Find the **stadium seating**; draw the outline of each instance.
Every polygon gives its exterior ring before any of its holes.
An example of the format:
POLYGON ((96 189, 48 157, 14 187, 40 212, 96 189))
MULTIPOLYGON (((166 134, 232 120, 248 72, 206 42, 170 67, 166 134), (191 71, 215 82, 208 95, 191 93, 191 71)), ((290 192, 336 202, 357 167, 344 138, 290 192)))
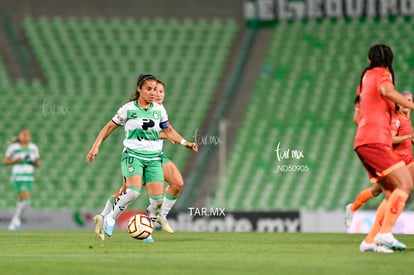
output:
MULTIPOLYGON (((216 185, 215 195, 211 204, 234 210, 290 210, 301 209, 314 210, 323 209, 328 210, 343 209, 345 204, 352 201, 359 191, 370 185, 365 172, 353 149, 353 137, 356 129, 352 121, 354 109, 353 100, 361 72, 367 65, 367 53, 370 46, 376 43, 390 44, 395 54, 396 85, 399 90, 414 89, 414 80, 409 74, 414 65, 410 39, 414 21, 409 18, 392 19, 339 20, 280 22, 273 28, 273 36, 242 123, 228 157, 226 179, 216 185), (278 165, 300 165, 307 171, 285 172, 276 172, 278 165), (279 143, 284 150, 290 150, 289 159, 278 160, 275 151, 279 143), (292 150, 303 151, 303 159, 292 159, 292 150)), ((367 207, 374 207, 378 205, 379 197, 367 203, 367 207)))
MULTIPOLYGON (((239 27, 233 20, 153 19, 135 20, 131 19, 71 18, 26 18, 23 22, 23 28, 46 80, 44 84, 38 81, 11 83, 0 59, 0 89, 8 90, 0 104, 5 115, 1 135, 2 149, 7 145, 6 139, 14 136, 23 124, 32 131, 32 140, 40 146, 42 165, 36 174, 37 181, 33 194, 33 208, 100 209, 108 196, 121 185, 119 161, 123 131, 118 129, 104 144, 94 164, 85 164, 85 158, 98 132, 135 90, 136 79, 139 73, 146 72, 154 74, 166 83, 166 106, 171 123, 183 136, 190 140, 206 116, 206 112, 226 64, 239 27), (84 200, 90 196, 92 200, 84 200)), ((15 195, 8 184, 10 169, 1 169, 0 208, 14 208, 15 195)), ((185 167, 190 151, 166 144, 165 151, 181 169, 185 167)), ((146 199, 140 199, 135 207, 143 208, 147 203, 146 199)))
MULTIPOLYGON (((12 83, 0 59, 0 89, 2 93, 0 105, 3 111, 1 123, 0 141, 3 149, 21 127, 26 126, 32 131, 32 139, 41 147, 42 167, 37 171, 33 202, 34 208, 98 209, 121 182, 118 157, 121 150, 122 131, 118 130, 105 142, 95 163, 87 166, 84 159, 97 133, 133 91, 137 73, 152 72, 167 83, 166 105, 172 124, 189 140, 203 120, 232 47, 238 26, 233 20, 130 19, 74 18, 25 18, 23 27, 46 81, 22 82, 12 83), (92 191, 91 200, 85 200, 92 191)), ((367 47, 375 43, 390 43, 395 53, 395 66, 398 90, 412 89, 414 81, 408 73, 414 69, 414 58, 409 44, 414 22, 411 18, 337 20, 280 22, 273 29, 273 37, 236 139, 229 150, 226 179, 216 185, 214 205, 231 210, 245 210, 342 209, 362 188, 370 186, 366 174, 352 149, 355 127, 352 122, 354 91, 366 62, 367 47), (303 158, 278 160, 275 151, 279 143, 281 149, 303 151, 303 158), (278 165, 302 165, 303 172, 276 172, 278 165), (217 202, 223 193, 226 200, 217 202)), ((0 209, 14 208, 15 194, 8 183, 10 169, 3 167, 0 172, 0 209)), ((181 169, 185 167, 190 151, 166 144, 165 151, 181 169)), ((146 199, 139 199, 134 207, 145 208, 146 199)), ((377 199, 368 203, 366 207, 376 207, 377 199)))

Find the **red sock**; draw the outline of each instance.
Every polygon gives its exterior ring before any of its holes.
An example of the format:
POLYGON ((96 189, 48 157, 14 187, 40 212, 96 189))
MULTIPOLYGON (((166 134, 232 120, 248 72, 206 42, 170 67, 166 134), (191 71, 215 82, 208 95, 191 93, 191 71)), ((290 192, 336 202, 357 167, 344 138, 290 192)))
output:
POLYGON ((394 225, 401 212, 402 212, 405 206, 406 201, 408 198, 408 194, 400 189, 395 189, 391 194, 389 198, 385 213, 384 220, 380 230, 380 233, 387 233, 391 232, 394 225))
POLYGON ((365 204, 365 202, 372 198, 373 196, 372 191, 371 193, 371 188, 366 188, 359 193, 355 200, 352 204, 350 210, 353 212, 357 211, 361 206, 365 204))
POLYGON ((387 202, 384 198, 380 204, 377 209, 375 218, 371 229, 366 238, 365 237, 365 242, 369 243, 373 243, 375 237, 380 230, 381 226, 383 222, 384 217, 387 204, 387 202))

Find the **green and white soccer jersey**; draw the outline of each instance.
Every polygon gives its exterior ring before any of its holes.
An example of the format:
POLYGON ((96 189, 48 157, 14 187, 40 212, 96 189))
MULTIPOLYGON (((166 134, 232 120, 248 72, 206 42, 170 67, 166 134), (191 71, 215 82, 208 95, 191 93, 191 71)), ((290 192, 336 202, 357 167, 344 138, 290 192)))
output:
POLYGON ((22 181, 29 182, 34 181, 34 172, 35 170, 34 165, 34 161, 40 157, 38 148, 34 143, 29 143, 27 147, 22 147, 21 143, 13 143, 7 148, 5 156, 13 160, 22 159, 21 163, 14 164, 12 168, 12 181, 22 181))
POLYGON ((160 140, 158 134, 162 131, 161 125, 168 122, 168 116, 164 106, 156 103, 151 103, 150 107, 146 110, 138 106, 137 101, 132 101, 123 105, 118 111, 112 119, 113 122, 120 126, 124 126, 125 136, 123 144, 129 155, 146 160, 160 160, 160 155, 162 148, 162 140, 160 140))

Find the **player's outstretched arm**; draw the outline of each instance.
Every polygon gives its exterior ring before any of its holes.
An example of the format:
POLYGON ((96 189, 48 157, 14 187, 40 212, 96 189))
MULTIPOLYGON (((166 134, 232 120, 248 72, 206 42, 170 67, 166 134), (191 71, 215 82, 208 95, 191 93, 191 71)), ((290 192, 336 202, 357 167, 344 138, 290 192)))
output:
POLYGON ((36 158, 33 163, 33 164, 36 168, 40 166, 40 158, 36 158))
POLYGON ((97 156, 99 151, 99 147, 103 142, 118 126, 117 124, 116 124, 111 120, 102 128, 98 135, 89 152, 86 157, 86 162, 91 163, 89 162, 93 162, 95 157, 97 156))
POLYGON ((387 98, 400 105, 407 108, 414 110, 414 103, 410 102, 403 97, 400 93, 396 91, 392 83, 386 82, 387 83, 383 83, 380 87, 381 94, 387 98))
POLYGON ((392 135, 392 144, 398 144, 407 139, 412 139, 412 134, 408 134, 408 135, 399 136, 395 135, 392 135))
POLYGON ((174 144, 178 144, 179 143, 188 148, 194 151, 194 152, 198 152, 198 147, 196 143, 189 142, 184 139, 171 125, 170 123, 168 127, 168 128, 163 129, 163 131, 169 140, 171 140, 174 144))
POLYGON ((23 160, 20 158, 14 159, 14 160, 8 157, 5 157, 3 160, 3 164, 6 165, 11 165, 16 164, 21 162, 23 160))
POLYGON ((160 139, 167 139, 170 143, 175 144, 176 144, 174 141, 169 138, 168 137, 164 132, 160 132, 158 136, 159 136, 160 139))
MULTIPOLYGON (((391 132, 392 140, 392 144, 398 144, 402 142, 407 139, 411 139, 411 141, 413 137, 413 133, 405 135, 398 136, 398 129, 392 129, 391 132)), ((394 120, 393 123, 394 125, 394 120)))

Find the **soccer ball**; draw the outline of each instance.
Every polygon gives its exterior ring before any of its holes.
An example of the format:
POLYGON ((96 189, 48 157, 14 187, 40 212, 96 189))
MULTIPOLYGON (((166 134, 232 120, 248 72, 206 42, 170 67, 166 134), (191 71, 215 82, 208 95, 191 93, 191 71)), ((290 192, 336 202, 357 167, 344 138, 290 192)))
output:
POLYGON ((127 228, 128 232, 129 233, 131 237, 138 239, 145 239, 150 236, 153 230, 153 227, 151 219, 146 215, 144 214, 138 214, 133 216, 129 219, 129 220, 127 228))

